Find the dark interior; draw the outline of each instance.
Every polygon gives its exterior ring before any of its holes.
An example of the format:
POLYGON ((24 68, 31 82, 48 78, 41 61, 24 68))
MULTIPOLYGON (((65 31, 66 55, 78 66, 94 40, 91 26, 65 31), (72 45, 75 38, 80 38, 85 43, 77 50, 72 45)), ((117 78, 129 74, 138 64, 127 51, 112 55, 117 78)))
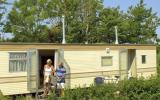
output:
POLYGON ((39 88, 43 88, 44 76, 43 74, 44 70, 44 66, 46 63, 47 59, 51 59, 52 60, 52 64, 54 67, 54 50, 40 50, 39 53, 39 66, 40 64, 39 68, 40 66, 39 71, 39 88))

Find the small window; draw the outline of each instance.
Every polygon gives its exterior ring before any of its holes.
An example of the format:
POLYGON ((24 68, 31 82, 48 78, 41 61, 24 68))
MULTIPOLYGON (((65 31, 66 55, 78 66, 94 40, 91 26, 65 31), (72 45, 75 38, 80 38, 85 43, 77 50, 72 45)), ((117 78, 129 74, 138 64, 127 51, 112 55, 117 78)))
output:
POLYGON ((25 53, 9 53, 9 72, 22 72, 26 71, 27 61, 27 54, 25 53))
POLYGON ((146 55, 142 55, 142 64, 146 64, 146 55))
POLYGON ((112 56, 104 56, 102 57, 101 58, 101 66, 112 66, 112 56))

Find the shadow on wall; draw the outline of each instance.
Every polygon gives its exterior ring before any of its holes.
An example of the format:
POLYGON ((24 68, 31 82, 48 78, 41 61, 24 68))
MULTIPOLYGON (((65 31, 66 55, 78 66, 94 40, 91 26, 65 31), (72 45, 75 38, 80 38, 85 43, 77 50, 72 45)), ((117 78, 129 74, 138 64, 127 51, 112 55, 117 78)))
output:
POLYGON ((66 69, 66 88, 70 88, 71 86, 71 80, 70 67, 68 63, 67 63, 65 59, 63 59, 63 62, 66 69))

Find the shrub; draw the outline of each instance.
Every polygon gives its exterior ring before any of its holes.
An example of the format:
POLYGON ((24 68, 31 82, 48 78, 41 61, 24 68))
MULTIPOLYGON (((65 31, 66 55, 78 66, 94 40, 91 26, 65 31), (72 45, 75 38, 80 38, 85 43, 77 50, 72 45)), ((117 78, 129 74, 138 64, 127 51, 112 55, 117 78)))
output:
POLYGON ((140 100, 150 100, 151 94, 147 93, 148 92, 144 92, 140 94, 140 100))
POLYGON ((150 79, 146 80, 144 78, 128 80, 119 81, 119 83, 118 84, 110 83, 96 86, 92 85, 90 87, 86 88, 81 88, 79 87, 75 89, 69 89, 65 90, 65 96, 61 99, 58 100, 158 100, 155 98, 160 98, 160 78, 156 77, 151 77, 150 79))
POLYGON ((3 96, 2 92, 0 90, 0 100, 10 100, 10 98, 6 96, 3 96))
POLYGON ((26 97, 21 95, 20 96, 16 96, 16 100, 26 100, 26 97))
POLYGON ((160 93, 156 93, 156 94, 151 95, 150 100, 159 100, 160 98, 160 93))
POLYGON ((56 94, 55 93, 54 91, 47 99, 48 100, 56 100, 57 98, 56 94))

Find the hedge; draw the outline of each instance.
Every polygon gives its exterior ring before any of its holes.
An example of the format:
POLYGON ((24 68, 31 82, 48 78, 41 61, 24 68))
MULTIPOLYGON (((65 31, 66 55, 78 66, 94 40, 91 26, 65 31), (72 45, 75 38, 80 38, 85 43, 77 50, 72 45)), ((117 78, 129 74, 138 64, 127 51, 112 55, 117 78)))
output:
MULTIPOLYGON (((160 98, 160 78, 152 77, 150 79, 146 80, 144 78, 128 80, 118 81, 120 82, 116 84, 114 83, 105 84, 96 86, 93 85, 87 88, 79 88, 81 87, 74 89, 66 89, 65 91, 65 95, 62 97, 58 98, 58 100, 156 100, 160 98)), ((57 99, 56 95, 54 94, 48 98, 48 100, 52 100, 57 99)))

